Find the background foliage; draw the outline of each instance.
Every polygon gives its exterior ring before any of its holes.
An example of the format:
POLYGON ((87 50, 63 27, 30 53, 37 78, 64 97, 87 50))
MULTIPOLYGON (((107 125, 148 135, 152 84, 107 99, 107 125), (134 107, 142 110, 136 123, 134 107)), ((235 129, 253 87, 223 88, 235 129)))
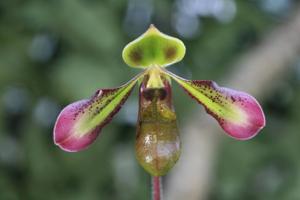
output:
MULTIPOLYGON (((143 1, 133 0, 65 0, 61 1, 55 0, 1 0, 0 6, 0 199, 7 200, 25 199, 36 200, 68 199, 72 200, 121 199, 150 199, 149 178, 135 160, 134 151, 135 125, 137 110, 137 95, 133 94, 112 123, 104 128, 100 137, 88 150, 74 154, 64 152, 53 145, 52 134, 53 124, 61 108, 73 101, 91 96, 99 88, 115 87, 128 80, 139 70, 128 68, 122 61, 121 54, 123 47, 130 41, 146 30, 150 23, 154 23, 162 32, 181 38, 187 46, 187 54, 184 61, 169 69, 186 78, 219 80, 228 73, 231 65, 236 58, 257 44, 276 26, 286 22, 286 17, 296 2, 291 0, 250 0, 244 1, 225 0, 197 1, 185 0, 168 1, 150 0, 143 1)), ((298 156, 300 140, 299 128, 300 114, 300 59, 298 63, 294 63, 289 75, 281 80, 274 80, 279 86, 268 98, 261 101, 266 112, 267 126, 255 139, 247 142, 239 142, 225 136, 221 146, 210 197, 213 200, 237 200, 244 199, 279 200, 300 199, 300 160, 298 156)), ((202 108, 194 103, 184 103, 190 100, 174 83, 174 98, 180 126, 184 124, 193 110, 202 108)))

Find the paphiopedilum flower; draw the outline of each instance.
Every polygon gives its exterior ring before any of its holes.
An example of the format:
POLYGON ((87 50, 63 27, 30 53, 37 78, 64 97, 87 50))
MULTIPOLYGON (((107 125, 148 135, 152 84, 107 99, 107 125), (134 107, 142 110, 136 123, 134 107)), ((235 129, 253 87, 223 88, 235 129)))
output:
POLYGON ((65 107, 58 116, 54 129, 54 143, 64 150, 70 152, 76 152, 84 149, 94 142, 104 126, 110 122, 113 117, 120 109, 137 83, 139 86, 139 108, 137 124, 136 147, 136 155, 137 159, 144 169, 154 176, 159 176, 164 175, 174 166, 180 155, 180 143, 176 117, 172 101, 171 84, 171 80, 177 82, 192 98, 205 107, 206 112, 215 118, 226 134, 238 140, 246 140, 255 136, 265 125, 265 117, 260 105, 255 98, 244 92, 239 91, 218 86, 215 82, 206 80, 187 80, 176 75, 167 70, 166 67, 183 59, 185 52, 185 46, 179 39, 163 34, 151 24, 149 29, 141 36, 127 45, 123 51, 123 58, 126 64, 132 67, 141 68, 142 72, 125 84, 119 87, 111 89, 100 89, 89 99, 77 101, 65 107))

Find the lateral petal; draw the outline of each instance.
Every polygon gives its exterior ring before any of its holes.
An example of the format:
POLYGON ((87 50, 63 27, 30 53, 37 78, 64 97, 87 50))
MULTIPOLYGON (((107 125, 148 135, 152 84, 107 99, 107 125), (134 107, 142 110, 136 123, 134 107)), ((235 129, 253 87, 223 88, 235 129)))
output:
POLYGON ((63 109, 59 115, 55 124, 54 131, 54 143, 62 149, 66 151, 72 152, 76 152, 82 150, 86 148, 96 139, 100 132, 103 126, 110 122, 115 114, 119 111, 121 107, 127 99, 136 83, 143 75, 143 72, 124 85, 120 87, 112 89, 101 89, 96 92, 90 99, 82 100, 73 103, 67 106, 63 109))
POLYGON ((260 105, 254 97, 244 92, 239 91, 223 87, 218 86, 215 82, 206 80, 187 80, 180 77, 166 70, 163 71, 170 76, 193 98, 199 103, 205 107, 207 113, 213 116, 224 130, 227 133, 231 136, 236 139, 242 140, 246 140, 251 138, 255 136, 265 125, 265 117, 262 109, 260 105))

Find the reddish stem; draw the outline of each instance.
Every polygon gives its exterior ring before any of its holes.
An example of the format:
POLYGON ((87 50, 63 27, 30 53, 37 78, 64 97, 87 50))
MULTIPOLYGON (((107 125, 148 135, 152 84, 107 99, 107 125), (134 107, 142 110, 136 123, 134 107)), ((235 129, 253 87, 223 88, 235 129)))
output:
POLYGON ((153 176, 152 179, 152 200, 162 200, 162 190, 161 177, 157 176, 153 176))

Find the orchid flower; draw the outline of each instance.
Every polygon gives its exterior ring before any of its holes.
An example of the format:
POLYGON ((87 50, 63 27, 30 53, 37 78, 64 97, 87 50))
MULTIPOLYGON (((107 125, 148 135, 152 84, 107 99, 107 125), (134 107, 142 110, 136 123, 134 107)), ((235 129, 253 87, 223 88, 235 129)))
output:
POLYGON ((69 152, 76 152, 85 149, 93 143, 105 125, 109 123, 125 102, 136 84, 139 86, 139 107, 137 124, 136 147, 136 155, 137 159, 143 168, 153 176, 161 176, 166 174, 174 165, 179 158, 181 147, 178 130, 176 116, 172 101, 171 80, 173 80, 181 86, 185 91, 190 96, 203 106, 208 114, 214 117, 226 134, 234 138, 240 140, 246 140, 255 136, 265 125, 265 118, 261 107, 255 98, 244 92, 239 91, 218 86, 215 82, 206 80, 187 80, 172 73, 166 69, 166 67, 182 60, 185 54, 185 46, 181 40, 164 34, 152 25, 151 25, 147 31, 138 38, 131 42, 124 48, 122 56, 126 64, 132 67, 144 69, 143 71, 125 84, 119 87, 111 89, 99 89, 90 99, 86 99, 74 102, 64 108, 59 115, 55 124, 54 131, 54 142, 62 149, 69 152))

